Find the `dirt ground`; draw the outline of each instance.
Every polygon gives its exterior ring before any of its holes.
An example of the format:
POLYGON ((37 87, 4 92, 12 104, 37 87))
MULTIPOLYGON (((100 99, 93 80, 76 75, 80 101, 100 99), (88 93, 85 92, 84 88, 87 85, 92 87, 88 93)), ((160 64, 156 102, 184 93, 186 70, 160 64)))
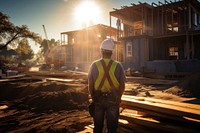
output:
MULTIPOLYGON (((29 74, 33 77, 27 77, 27 79, 20 81, 4 82, 0 82, 0 132, 14 132, 18 133, 27 132, 45 132, 72 133, 84 130, 85 126, 92 124, 92 119, 89 115, 88 110, 88 104, 87 75, 77 75, 70 72, 66 72, 65 74, 55 74, 43 73, 39 75, 35 74, 29 74), (66 81, 62 81, 63 78, 66 81)), ((161 99, 179 101, 183 102, 188 101, 197 101, 198 105, 199 96, 193 86, 193 89, 187 89, 182 87, 188 86, 191 88, 191 81, 194 85, 193 79, 197 79, 195 83, 200 79, 199 74, 197 77, 193 76, 180 81, 176 80, 170 80, 152 79, 141 77, 127 77, 126 90, 124 94, 131 95, 139 96, 152 97, 161 99), (191 92, 195 90, 195 93, 191 92)))
POLYGON ((0 110, 0 132, 7 132, 12 131, 21 133, 24 132, 56 132, 71 133, 79 131, 84 129, 84 127, 92 123, 92 119, 89 115, 87 110, 88 100, 88 93, 86 83, 86 79, 83 80, 77 79, 74 75, 73 80, 70 73, 68 76, 66 73, 65 77, 61 76, 55 76, 57 77, 66 78, 70 78, 71 80, 66 81, 62 82, 51 80, 43 80, 36 78, 20 81, 6 82, 0 83, 0 106, 5 107, 5 108, 0 110))

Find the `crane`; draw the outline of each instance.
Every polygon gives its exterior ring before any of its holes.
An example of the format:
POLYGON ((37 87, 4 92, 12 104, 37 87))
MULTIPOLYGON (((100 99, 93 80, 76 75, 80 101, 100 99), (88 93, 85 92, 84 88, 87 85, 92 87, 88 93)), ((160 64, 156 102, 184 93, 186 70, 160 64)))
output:
POLYGON ((47 43, 47 49, 45 53, 46 56, 49 51, 49 42, 47 34, 45 27, 45 25, 41 25, 43 26, 43 31, 44 29, 45 36, 47 43))
POLYGON ((43 26, 42 24, 45 35, 45 36, 48 41, 48 38, 46 30, 44 24, 43 26))
MULTIPOLYGON (((47 49, 44 54, 45 58, 45 61, 47 65, 48 63, 47 59, 48 61, 50 58, 50 62, 52 62, 52 58, 47 56, 49 55, 48 54, 50 50, 49 47, 50 47, 48 38, 47 33, 45 27, 45 25, 41 25, 43 26, 43 31, 44 29, 45 36, 47 43, 47 49)), ((52 64, 50 69, 54 68, 53 67, 52 64)))

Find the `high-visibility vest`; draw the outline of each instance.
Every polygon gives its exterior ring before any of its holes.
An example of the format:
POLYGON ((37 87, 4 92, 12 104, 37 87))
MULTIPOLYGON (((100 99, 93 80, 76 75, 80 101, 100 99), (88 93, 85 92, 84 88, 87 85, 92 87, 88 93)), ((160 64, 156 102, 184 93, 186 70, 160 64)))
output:
MULTIPOLYGON (((98 70, 98 75, 94 85, 95 90, 101 90, 101 92, 111 92, 111 87, 110 83, 109 82, 107 77, 106 77, 104 81, 102 81, 104 76, 105 72, 104 68, 102 64, 101 60, 99 60, 95 62, 98 70), (101 88, 99 88, 101 83, 102 82, 103 82, 103 84, 101 88)), ((110 78, 111 80, 109 81, 113 83, 113 87, 115 88, 112 88, 113 89, 119 89, 119 83, 116 77, 115 76, 115 70, 117 66, 118 63, 116 61, 112 61, 112 63, 109 70, 108 71, 108 75, 106 75, 111 77, 110 78)), ((102 59, 105 63, 107 67, 108 65, 108 64, 110 61, 110 59, 102 59)))

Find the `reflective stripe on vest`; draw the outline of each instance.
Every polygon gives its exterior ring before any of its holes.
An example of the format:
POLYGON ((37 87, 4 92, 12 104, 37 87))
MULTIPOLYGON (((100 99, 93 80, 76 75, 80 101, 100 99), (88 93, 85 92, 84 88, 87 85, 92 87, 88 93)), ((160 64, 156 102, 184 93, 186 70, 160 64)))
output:
MULTIPOLYGON (((111 87, 107 79, 107 77, 103 83, 102 88, 99 88, 100 83, 101 83, 105 72, 101 62, 101 60, 98 60, 96 63, 96 64, 98 71, 98 76, 96 80, 94 85, 95 89, 96 90, 100 89, 102 93, 103 92, 111 92, 111 88, 110 90, 111 87)), ((119 87, 119 83, 115 76, 115 71, 117 64, 117 62, 113 61, 111 66, 109 70, 109 75, 112 82, 115 88, 113 89, 118 89, 119 87)), ((105 63, 107 67, 110 60, 111 59, 109 59, 102 59, 106 62, 105 63)))

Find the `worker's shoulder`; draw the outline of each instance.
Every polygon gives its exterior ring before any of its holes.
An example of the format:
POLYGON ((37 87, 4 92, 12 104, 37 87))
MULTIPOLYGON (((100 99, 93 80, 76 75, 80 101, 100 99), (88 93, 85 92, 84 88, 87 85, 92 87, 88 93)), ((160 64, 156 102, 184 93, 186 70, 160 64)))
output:
POLYGON ((118 61, 113 59, 112 58, 113 62, 117 63, 121 63, 118 61))
POLYGON ((121 62, 117 61, 118 60, 113 60, 113 62, 119 65, 121 65, 121 62))
MULTIPOLYGON (((101 62, 102 59, 98 59, 94 61, 93 62, 92 64, 102 63, 101 62)), ((113 62, 119 65, 121 65, 121 62, 120 62, 116 60, 111 59, 113 62)))
POLYGON ((96 67, 97 63, 99 63, 101 59, 98 59, 92 62, 90 67, 96 67))
POLYGON ((101 61, 103 59, 98 59, 92 62, 94 63, 91 64, 95 64, 101 61))
POLYGON ((116 60, 112 60, 116 63, 116 67, 119 69, 123 70, 124 69, 122 64, 120 64, 122 63, 116 60))

